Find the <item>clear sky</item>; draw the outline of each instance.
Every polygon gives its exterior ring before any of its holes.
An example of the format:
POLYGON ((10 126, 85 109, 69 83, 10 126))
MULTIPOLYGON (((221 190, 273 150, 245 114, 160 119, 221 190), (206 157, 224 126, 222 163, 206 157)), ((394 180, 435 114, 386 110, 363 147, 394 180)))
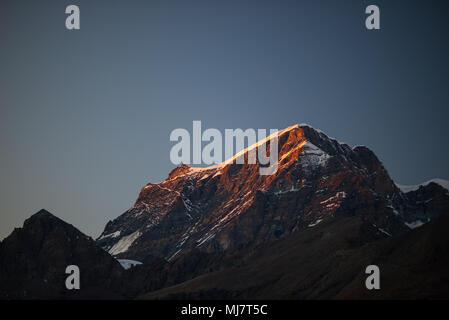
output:
POLYGON ((98 236, 107 221, 118 216, 133 204, 141 187, 147 183, 164 180, 174 165, 169 161, 170 132, 177 127, 191 130, 192 120, 200 120, 206 128, 284 128, 295 123, 306 122, 351 145, 365 144, 379 156, 395 181, 404 184, 414 184, 436 177, 449 179, 448 129, 449 99, 449 2, 433 0, 411 1, 314 0, 302 1, 222 0, 100 1, 45 1, 1 0, 0 5, 0 239, 6 236, 26 218, 43 207, 92 236, 98 236), (381 31, 367 31, 364 24, 366 7, 375 3, 381 8, 381 31), (65 7, 70 4, 79 5, 81 12, 81 31, 68 31, 65 27, 65 7))

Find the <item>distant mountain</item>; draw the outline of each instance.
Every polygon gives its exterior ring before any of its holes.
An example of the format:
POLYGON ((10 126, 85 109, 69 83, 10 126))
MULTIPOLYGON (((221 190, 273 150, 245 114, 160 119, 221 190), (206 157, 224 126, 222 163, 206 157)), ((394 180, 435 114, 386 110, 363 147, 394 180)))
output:
POLYGON ((399 186, 404 193, 403 199, 405 199, 402 205, 402 212, 406 212, 405 221, 406 225, 411 228, 416 228, 438 217, 439 216, 448 212, 449 204, 449 182, 441 179, 434 179, 417 186, 399 186))
POLYGON ((0 243, 0 299, 88 299, 101 297, 106 298, 122 298, 113 282, 122 275, 123 269, 115 259, 97 245, 95 241, 68 224, 43 209, 32 216, 24 222, 23 228, 16 228, 12 233, 0 243), (68 265, 77 265, 80 270, 81 290, 67 290, 65 286, 65 280, 68 276, 65 271, 68 265))
MULTIPOLYGON (((423 208, 415 196, 403 193, 395 184, 382 164, 372 151, 363 146, 351 147, 328 136, 321 131, 306 125, 294 125, 279 132, 279 168, 274 175, 263 176, 259 174, 259 164, 237 164, 226 161, 222 164, 204 168, 193 168, 183 164, 173 170, 165 181, 155 184, 149 183, 142 189, 134 206, 119 217, 107 224, 104 231, 96 242, 107 251, 120 258, 148 261, 157 256, 170 261, 177 258, 185 252, 197 248, 206 252, 218 252, 248 243, 263 243, 282 238, 298 230, 304 230, 338 217, 361 217, 370 228, 357 240, 363 243, 404 232, 420 223, 427 222, 449 208, 449 196, 437 190, 430 190, 428 197, 435 191, 439 197, 436 205, 423 208)), ((247 159, 248 150, 255 148, 269 148, 268 142, 248 147, 243 153, 247 159)))
POLYGON ((434 183, 439 185, 444 188, 444 189, 449 190, 449 181, 443 179, 435 178, 418 185, 404 185, 396 184, 397 186, 402 192, 407 193, 411 191, 417 191, 419 188, 428 186, 429 184, 434 183))

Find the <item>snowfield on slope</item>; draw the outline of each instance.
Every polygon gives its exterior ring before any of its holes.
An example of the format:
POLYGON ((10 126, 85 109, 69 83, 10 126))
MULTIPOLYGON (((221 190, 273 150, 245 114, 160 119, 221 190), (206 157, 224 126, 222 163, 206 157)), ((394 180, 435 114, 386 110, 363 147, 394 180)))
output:
POLYGON ((141 236, 141 232, 139 231, 135 231, 135 232, 131 234, 120 239, 108 252, 112 255, 116 255, 123 252, 127 251, 134 241, 141 236))

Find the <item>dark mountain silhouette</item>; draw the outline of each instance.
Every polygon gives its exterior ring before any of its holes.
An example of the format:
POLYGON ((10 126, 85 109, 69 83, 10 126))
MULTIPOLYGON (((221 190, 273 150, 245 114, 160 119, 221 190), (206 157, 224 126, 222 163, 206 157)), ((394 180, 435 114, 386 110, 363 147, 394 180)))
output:
POLYGON ((0 298, 7 299, 54 299, 58 298, 71 299, 87 299, 99 297, 108 298, 121 298, 114 288, 114 280, 120 277, 123 271, 119 263, 112 257, 98 246, 93 239, 85 235, 72 226, 42 209, 24 222, 23 228, 16 228, 13 233, 0 243, 0 298), (76 265, 80 268, 81 290, 66 290, 65 283, 66 276, 65 271, 68 265, 76 265))

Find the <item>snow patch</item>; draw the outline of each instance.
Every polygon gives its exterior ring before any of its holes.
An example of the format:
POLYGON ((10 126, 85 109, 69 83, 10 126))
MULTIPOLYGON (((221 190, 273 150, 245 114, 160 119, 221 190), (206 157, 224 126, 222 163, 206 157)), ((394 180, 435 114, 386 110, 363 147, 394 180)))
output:
POLYGON ((167 259, 165 259, 169 262, 179 254, 182 250, 183 249, 180 249, 178 250, 167 259))
POLYGON ((387 235, 391 237, 392 235, 388 232, 385 230, 381 228, 378 228, 378 230, 387 235))
POLYGON ((143 263, 138 261, 126 259, 117 259, 118 261, 125 270, 127 270, 134 266, 142 264, 143 263))
POLYGON ((115 238, 119 236, 121 232, 120 231, 116 231, 116 232, 104 235, 103 235, 99 238, 97 239, 100 240, 107 238, 115 238))
POLYGON ((108 252, 112 255, 116 255, 120 253, 126 252, 136 239, 140 237, 142 233, 139 231, 135 231, 135 232, 131 234, 120 239, 108 252))
POLYGON ((414 229, 419 227, 423 225, 428 222, 424 222, 420 220, 417 220, 409 223, 405 222, 405 223, 410 229, 414 229))
POLYGON ((208 233, 204 236, 206 237, 200 238, 202 239, 197 240, 197 244, 196 247, 199 247, 207 241, 213 238, 214 236, 215 238, 215 234, 208 234, 208 233))
POLYGON ((301 158, 303 167, 307 168, 310 167, 315 168, 313 167, 324 166, 330 157, 330 156, 322 150, 310 142, 308 140, 304 145, 304 152, 302 157, 301 158))
MULTIPOLYGON (((297 188, 292 185, 290 189, 286 190, 280 190, 274 193, 274 194, 278 196, 285 193, 296 192, 301 190, 301 188, 297 188)), ((265 190, 261 190, 262 192, 266 192, 265 190)))
POLYGON ((343 191, 339 191, 341 192, 338 192, 333 196, 325 200, 320 202, 321 205, 327 204, 334 201, 335 200, 343 200, 341 199, 346 198, 346 193, 343 191))
POLYGON ((321 222, 322 222, 323 219, 319 219, 314 222, 309 224, 308 227, 313 227, 317 225, 321 222))

